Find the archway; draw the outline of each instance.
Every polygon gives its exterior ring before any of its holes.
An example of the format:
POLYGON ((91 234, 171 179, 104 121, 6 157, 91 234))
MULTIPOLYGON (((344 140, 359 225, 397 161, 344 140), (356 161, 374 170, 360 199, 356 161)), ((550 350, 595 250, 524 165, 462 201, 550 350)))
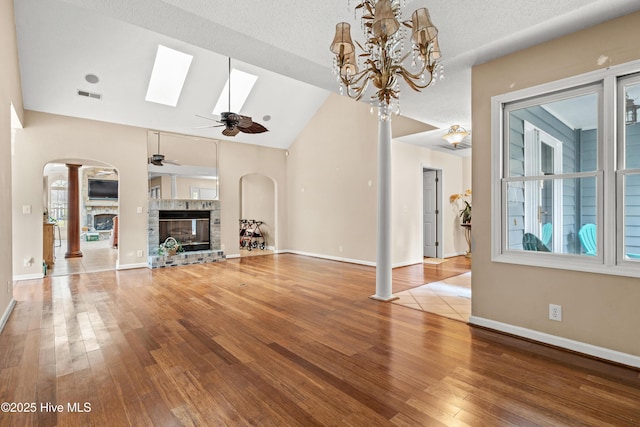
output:
POLYGON ((43 171, 43 258, 46 265, 46 273, 55 276, 94 271, 115 270, 118 257, 118 242, 119 184, 118 171, 112 166, 93 161, 81 160, 74 160, 72 164, 81 165, 77 172, 77 217, 74 221, 73 229, 78 233, 69 233, 71 223, 69 213, 72 201, 69 201, 68 160, 47 162, 43 171), (73 245, 66 239, 73 234, 78 241, 78 256, 68 257, 69 247, 73 245))
POLYGON ((239 183, 240 201, 239 235, 240 251, 241 256, 247 256, 273 254, 277 247, 277 198, 275 182, 272 178, 255 173, 242 176, 239 183))

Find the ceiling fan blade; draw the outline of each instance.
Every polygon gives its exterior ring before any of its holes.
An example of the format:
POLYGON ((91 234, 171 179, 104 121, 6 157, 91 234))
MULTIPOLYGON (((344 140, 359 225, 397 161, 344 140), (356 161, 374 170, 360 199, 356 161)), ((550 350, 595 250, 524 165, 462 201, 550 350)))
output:
POLYGON ((254 122, 249 126, 247 127, 242 127, 238 126, 238 128, 241 132, 253 134, 266 132, 269 130, 261 124, 254 122))
POLYGON ((219 124, 217 125, 212 125, 200 126, 194 127, 191 129, 201 129, 212 128, 226 126, 223 124, 219 124))
POLYGON ((225 128, 222 132, 223 135, 232 137, 238 134, 239 133, 239 129, 238 127, 234 127, 230 129, 229 128, 225 128))
POLYGON ((219 121, 211 117, 204 116, 196 114, 194 115, 197 117, 202 118, 207 120, 219 122, 219 121))

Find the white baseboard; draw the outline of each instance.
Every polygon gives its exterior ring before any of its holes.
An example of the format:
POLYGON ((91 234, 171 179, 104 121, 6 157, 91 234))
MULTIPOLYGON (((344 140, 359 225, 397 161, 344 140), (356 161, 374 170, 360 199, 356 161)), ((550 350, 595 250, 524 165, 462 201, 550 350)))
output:
POLYGON ((227 254, 225 255, 226 259, 230 259, 239 258, 242 256, 239 254, 227 254))
POLYGON ((149 267, 148 263, 144 263, 126 264, 122 264, 116 263, 116 270, 139 269, 137 268, 147 268, 149 267))
POLYGON ((640 356, 629 354, 565 338, 556 336, 525 328, 474 316, 471 316, 469 320, 470 324, 479 326, 503 332, 565 349, 606 360, 633 367, 640 368, 640 356))
POLYGON ((0 321, 0 333, 2 332, 14 308, 16 303, 15 299, 12 298, 0 321))
POLYGON ((466 252, 455 252, 453 253, 445 254, 444 253, 443 258, 449 258, 453 257, 466 255, 466 252))
POLYGON ((404 267, 412 265, 420 264, 424 262, 424 258, 414 261, 410 261, 397 263, 392 265, 392 268, 404 267))
POLYGON ((366 261, 340 257, 311 253, 300 251, 289 250, 285 252, 287 252, 295 254, 300 255, 330 260, 350 263, 363 265, 368 266, 375 266, 375 262, 366 261))
POLYGON ((35 274, 15 275, 13 276, 13 280, 15 281, 32 280, 37 279, 41 279, 45 277, 43 273, 33 273, 35 274))

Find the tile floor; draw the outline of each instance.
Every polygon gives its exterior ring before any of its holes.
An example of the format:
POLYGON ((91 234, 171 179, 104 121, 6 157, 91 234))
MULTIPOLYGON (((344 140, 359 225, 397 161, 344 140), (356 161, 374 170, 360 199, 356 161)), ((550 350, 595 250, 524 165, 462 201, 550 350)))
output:
POLYGON ((471 311, 471 271, 463 274, 440 281, 426 284, 415 288, 396 293, 394 295, 400 298, 392 302, 394 303, 419 310, 436 314, 456 320, 468 322, 471 311))
POLYGON ((67 240, 56 240, 54 264, 48 269, 47 276, 64 276, 72 274, 111 270, 115 270, 117 258, 117 249, 110 247, 109 240, 89 241, 81 241, 80 249, 83 253, 83 257, 77 258, 64 258, 67 248, 67 240))

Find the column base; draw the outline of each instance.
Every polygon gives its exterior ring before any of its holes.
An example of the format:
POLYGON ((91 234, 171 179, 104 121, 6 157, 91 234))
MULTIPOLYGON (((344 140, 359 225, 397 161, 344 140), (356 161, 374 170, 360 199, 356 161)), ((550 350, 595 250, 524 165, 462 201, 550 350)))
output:
POLYGON ((385 302, 390 302, 399 299, 399 297, 392 295, 386 298, 375 295, 373 295, 368 298, 378 301, 385 302))
POLYGON ((65 253, 65 258, 76 258, 83 257, 83 255, 81 251, 77 251, 73 252, 69 252, 65 253))

